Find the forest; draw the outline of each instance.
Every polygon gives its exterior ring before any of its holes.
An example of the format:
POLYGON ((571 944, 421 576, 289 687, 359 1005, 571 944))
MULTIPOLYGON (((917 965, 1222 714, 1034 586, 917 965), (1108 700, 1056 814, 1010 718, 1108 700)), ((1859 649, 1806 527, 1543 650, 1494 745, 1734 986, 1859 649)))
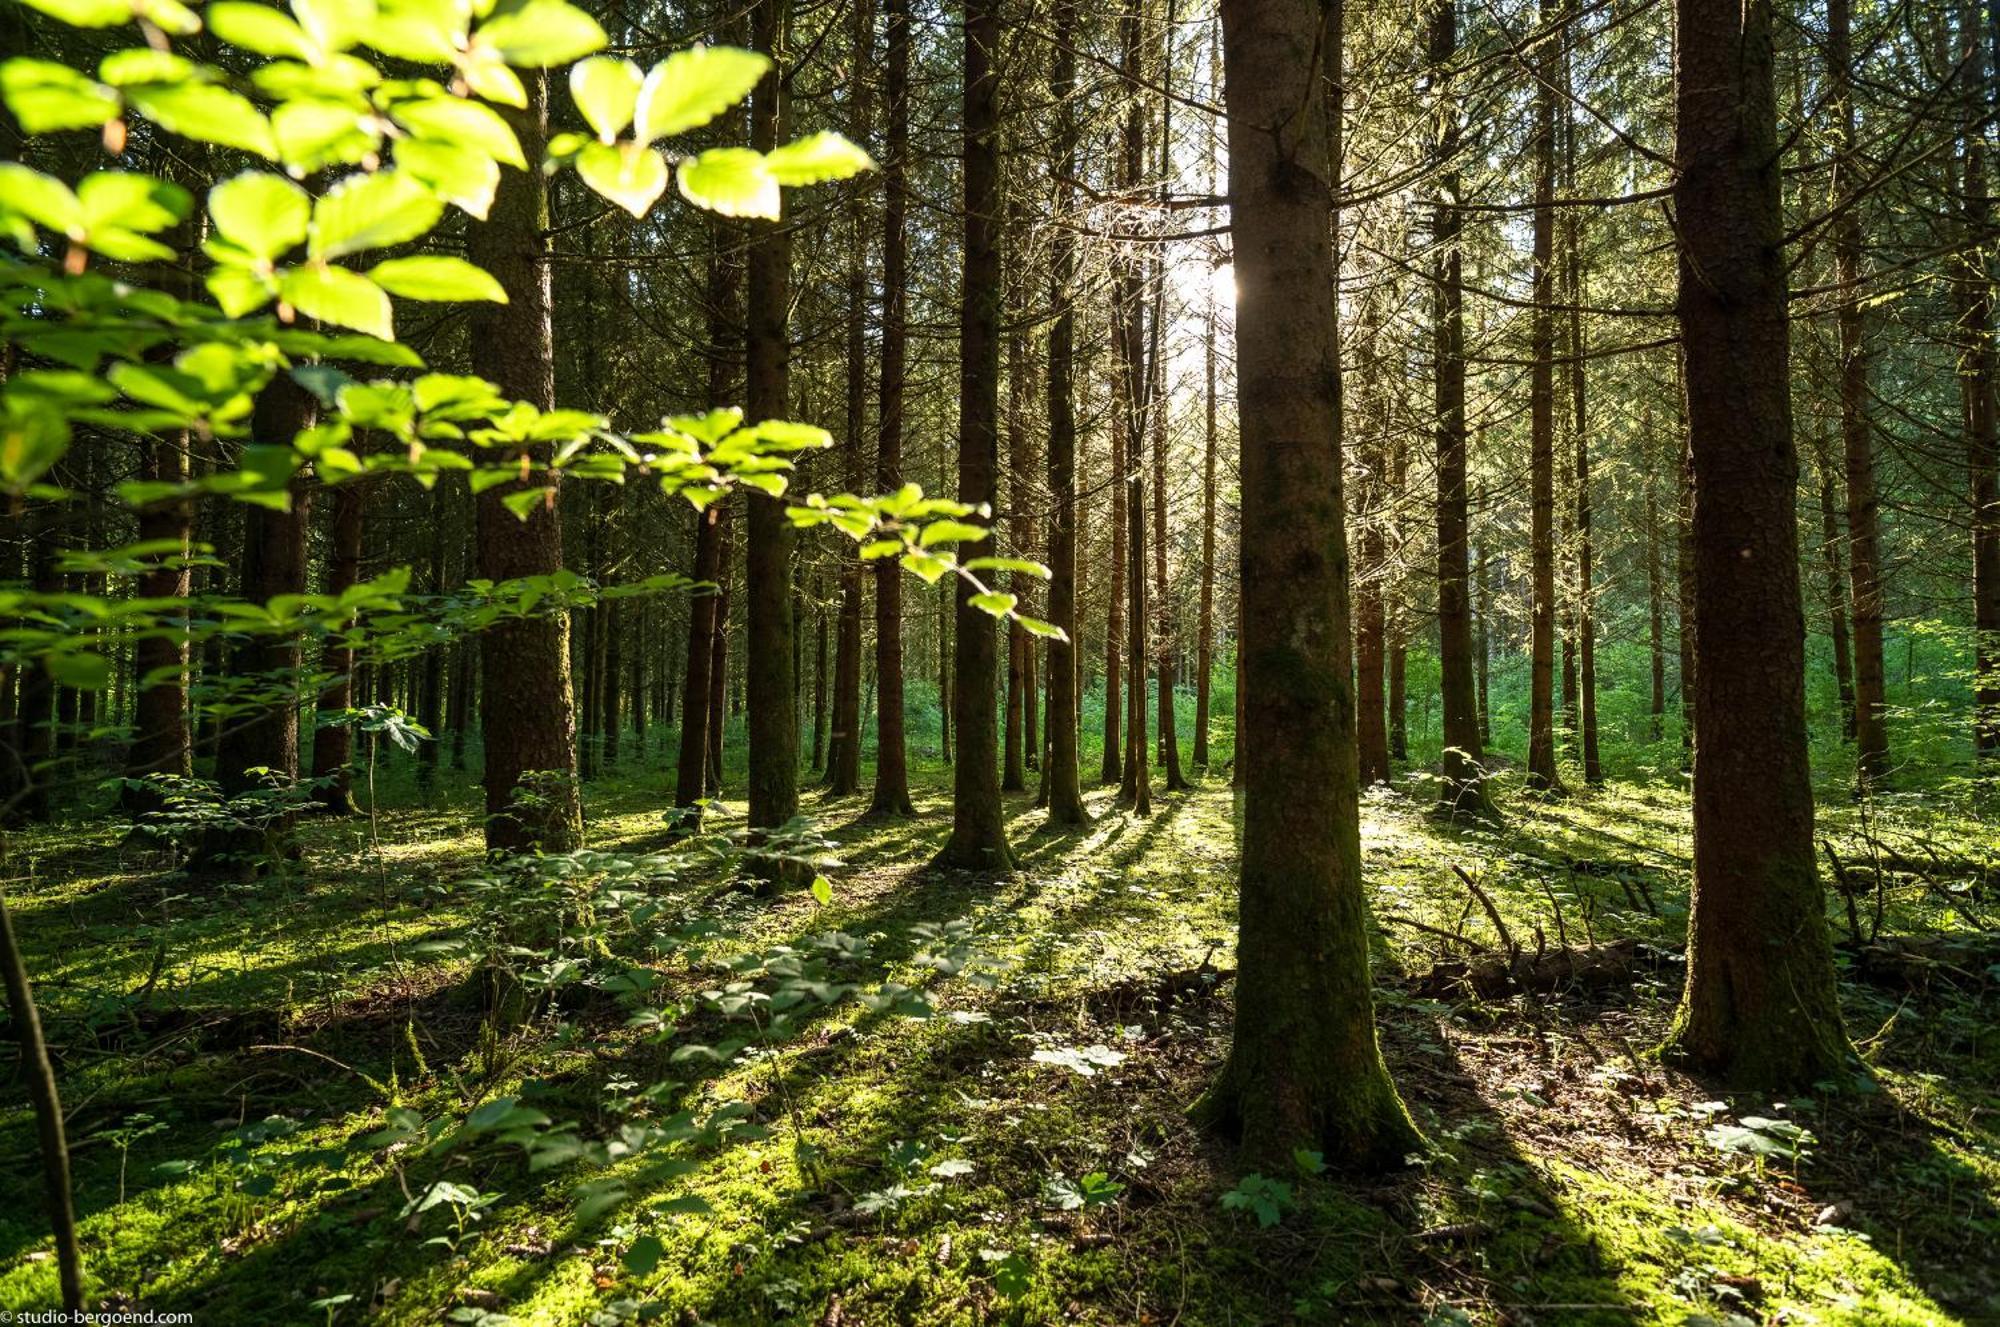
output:
POLYGON ((741 0, 0 0, 0 1321, 203 1324, 1403 1324, 1933 1327, 2000 1320, 2000 0, 741 0))

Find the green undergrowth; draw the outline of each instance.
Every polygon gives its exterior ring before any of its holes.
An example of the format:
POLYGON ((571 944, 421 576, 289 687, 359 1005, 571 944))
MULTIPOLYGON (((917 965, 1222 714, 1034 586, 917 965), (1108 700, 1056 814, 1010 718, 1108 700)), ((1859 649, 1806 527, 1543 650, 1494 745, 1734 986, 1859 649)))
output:
MULTIPOLYGON (((1370 795, 1363 810, 1385 1051, 1432 1149, 1387 1179, 1341 1178, 1339 1158, 1302 1155, 1287 1174, 1247 1176, 1183 1115, 1228 1043, 1236 806, 1220 772, 1136 821, 1093 791, 1091 827, 1052 835, 1025 796, 1009 800, 1020 872, 997 881, 927 871, 946 826, 947 770, 921 772, 916 821, 862 821, 860 801, 806 800, 833 847, 829 896, 713 877, 677 881, 675 905, 723 923, 699 951, 652 962, 664 990, 692 993, 721 983, 716 966, 837 931, 867 945, 855 979, 910 990, 901 1004, 846 998, 813 1010, 782 1043, 678 1061, 601 993, 557 1000, 504 1039, 486 1035, 469 960, 449 944, 476 922, 461 881, 478 867, 472 789, 449 783, 432 803, 385 806, 374 848, 363 820, 308 825, 299 859, 243 884, 186 879, 109 819, 14 837, 9 890, 60 1062, 90 1281, 99 1300, 234 1323, 1262 1323, 1952 1323, 2000 1316, 2000 1039, 1992 1036, 1995 981, 1844 985, 1850 1023, 1872 1069, 1797 1102, 1734 1100, 1649 1058, 1677 990, 1689 844, 1686 796, 1670 779, 1531 804, 1504 778, 1499 825, 1454 830, 1431 817, 1420 778, 1370 795), (742 1123, 680 1145, 665 1168, 645 1158, 531 1169, 506 1146, 436 1154, 367 1140, 399 1117, 453 1121, 500 1097, 599 1137, 617 1131, 615 1103, 671 1079, 671 1105, 700 1115, 741 1102, 742 1123), (1635 937, 1657 947, 1611 990, 1484 1001, 1431 979, 1432 965, 1499 942, 1486 902, 1523 950, 1635 937), (937 964, 928 926, 957 925, 992 977, 937 964)), ((1970 808, 1914 798, 1824 809, 1821 828, 1844 860, 1918 838, 1947 858, 1992 853, 1970 808)), ((663 770, 628 762, 590 788, 592 848, 630 855, 661 847, 663 770)), ((40 1207, 20 1200, 0 1209, 0 1306, 53 1304, 54 1270, 40 1207)), ((1881 933, 1976 927, 1988 900, 1884 874, 1881 933)), ((0 1120, 0 1175, 11 1194, 38 1193, 31 1118, 16 1087, 0 1120)), ((693 1012, 686 1035, 718 1035, 693 1012)))

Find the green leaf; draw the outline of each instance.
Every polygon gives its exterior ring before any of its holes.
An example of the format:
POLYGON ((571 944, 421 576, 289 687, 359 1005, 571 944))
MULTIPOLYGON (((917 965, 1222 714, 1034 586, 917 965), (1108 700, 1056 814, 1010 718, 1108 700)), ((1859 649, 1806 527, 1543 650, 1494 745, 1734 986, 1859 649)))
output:
POLYGON ((1023 615, 1016 614, 1012 620, 1031 634, 1039 637, 1064 640, 1068 639, 1067 632, 1056 624, 1023 615))
POLYGON ((349 176, 335 185, 315 205, 308 247, 314 258, 333 258, 354 252, 402 243, 427 233, 442 216, 443 204, 413 176, 399 170, 349 176))
POLYGON ((763 156, 751 148, 732 147, 707 150, 680 167, 678 174, 680 192, 688 201, 722 216, 779 220, 782 206, 779 184, 766 168, 763 156))
POLYGON ((274 260, 306 240, 311 213, 311 199, 305 191, 285 178, 266 172, 244 172, 214 186, 208 196, 209 212, 217 233, 253 257, 265 261, 274 260))
POLYGON ((222 146, 237 148, 271 160, 278 156, 277 142, 269 121, 245 96, 214 84, 182 83, 128 89, 127 97, 135 109, 169 132, 222 146))
POLYGON ((505 494, 501 500, 503 506, 520 520, 525 521, 536 508, 545 505, 549 498, 554 492, 553 488, 538 487, 521 489, 505 494))
POLYGON ((919 539, 920 545, 927 548, 939 543, 976 542, 987 538, 989 532, 981 527, 955 520, 946 519, 933 522, 924 527, 919 539))
POLYGON ((235 46, 267 56, 311 61, 321 54, 305 31, 287 15, 267 5, 236 0, 220 0, 207 8, 206 20, 209 30, 222 40, 235 46))
POLYGON ((393 340, 393 313, 388 295, 363 275, 341 268, 316 264, 287 271, 280 280, 280 296, 302 314, 325 323, 351 328, 387 340, 393 340))
POLYGON ((111 685, 113 674, 111 662, 103 656, 95 654, 66 652, 49 655, 46 661, 47 670, 53 679, 62 685, 81 690, 103 690, 111 685))
POLYGON ((499 183, 499 166, 491 156, 477 149, 429 139, 403 139, 395 145, 395 164, 425 184, 441 199, 482 221, 487 217, 499 183))
POLYGON ((0 487, 11 493, 20 493, 52 467, 67 451, 70 441, 70 428, 60 403, 31 398, 23 392, 0 396, 0 487))
POLYGON ((394 295, 425 301, 483 301, 507 303, 506 293, 498 281, 481 268, 463 259, 447 256, 418 256, 387 260, 368 270, 368 278, 394 295))
POLYGON ((109 89, 64 64, 20 56, 0 66, 0 94, 26 133, 39 134, 100 126, 117 115, 119 107, 117 96, 109 89))
POLYGON ((132 5, 125 0, 23 0, 28 6, 76 27, 101 28, 128 22, 134 17, 132 5))
POLYGON ((81 236, 82 205, 68 186, 53 177, 14 162, 0 162, 0 209, 17 213, 47 228, 66 235, 81 236))
POLYGON ((970 604, 996 618, 1004 618, 1013 610, 1018 601, 1016 596, 1002 592, 986 592, 971 596, 970 604))
POLYGON ((382 0, 376 17, 363 38, 366 43, 386 55, 416 63, 448 63, 453 60, 464 37, 470 9, 456 0, 382 0))
POLYGON ((309 173, 329 166, 359 164, 373 155, 379 147, 379 131, 372 116, 365 110, 343 101, 310 98, 285 101, 273 110, 271 120, 281 160, 296 173, 309 173))
POLYGON ((570 85, 572 97, 586 121, 604 143, 609 144, 632 122, 636 103, 644 77, 636 63, 626 59, 602 56, 584 60, 571 68, 570 85))
POLYGON ((359 41, 375 19, 375 0, 290 0, 302 28, 323 51, 330 53, 341 51, 359 41))
POLYGON ((498 53, 509 65, 543 67, 565 64, 602 49, 608 41, 600 25, 588 14, 562 0, 529 0, 484 22, 474 38, 478 44, 498 53))
POLYGON ((245 267, 218 266, 205 277, 205 285, 226 316, 233 318, 243 317, 270 302, 277 295, 274 279, 245 267))
POLYGON ((162 230, 187 215, 192 203, 190 195, 178 185, 143 174, 111 171, 92 173, 78 185, 77 194, 85 226, 93 232, 106 226, 151 233, 162 230))
POLYGON ((952 568, 949 560, 935 555, 912 552, 903 555, 900 560, 901 565, 907 570, 923 579, 927 584, 934 584, 952 568))
POLYGON ((514 132, 496 111, 478 102, 454 97, 435 97, 395 103, 390 110, 392 118, 413 134, 477 149, 501 163, 524 169, 527 164, 514 132))
POLYGON ((848 178, 874 168, 875 163, 866 151, 837 133, 820 132, 784 145, 766 154, 765 161, 770 174, 783 186, 802 186, 848 178))
POLYGON ((833 896, 833 891, 830 883, 824 875, 815 875, 810 887, 811 896, 822 906, 827 906, 831 904, 833 896))
POLYGON ((771 66, 769 58, 757 52, 726 46, 698 46, 673 54, 653 67, 646 77, 638 97, 636 111, 638 137, 647 142, 687 132, 706 124, 747 97, 771 66))
POLYGON ((642 218, 667 188, 669 175, 667 164, 659 152, 633 141, 613 146, 598 141, 586 145, 577 156, 578 174, 591 189, 636 217, 642 218))
POLYGON ((206 71, 187 58, 169 51, 137 46, 113 52, 100 60, 98 72, 101 80, 115 87, 125 87, 142 84, 206 83, 215 81, 214 71, 206 71))
POLYGON ((634 1241, 621 1258, 622 1265, 629 1274, 641 1278, 648 1276, 656 1269, 665 1252, 663 1242, 655 1235, 645 1235, 634 1241))
POLYGON ((1004 571, 1045 580, 1050 579, 1052 572, 1045 565, 1027 559, 987 556, 975 558, 962 564, 965 570, 974 572, 987 571, 1004 571))

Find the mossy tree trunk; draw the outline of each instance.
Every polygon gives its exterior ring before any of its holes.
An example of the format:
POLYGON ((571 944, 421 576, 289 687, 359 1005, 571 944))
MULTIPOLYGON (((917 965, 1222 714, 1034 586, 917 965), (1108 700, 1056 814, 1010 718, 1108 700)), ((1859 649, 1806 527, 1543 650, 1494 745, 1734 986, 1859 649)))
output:
POLYGON ((1790 409, 1787 292, 1773 87, 1772 17, 1769 0, 1680 0, 1675 203, 1680 241, 1679 302, 1694 480, 1695 601, 1697 606, 1694 798, 1694 870, 1685 994, 1664 1048, 1669 1055, 1738 1086, 1767 1091, 1797 1091, 1846 1070, 1851 1054, 1841 1021, 1822 890, 1816 876, 1805 708, 1805 655, 1795 507, 1798 474, 1790 409))
POLYGON ((1307 0, 1224 0, 1222 8, 1237 283, 1238 384, 1241 406, 1243 535, 1240 615, 1244 708, 1237 758, 1245 780, 1235 1024, 1229 1058, 1196 1113, 1240 1137, 1251 1159, 1287 1159, 1294 1146, 1320 1149, 1333 1166, 1364 1169, 1396 1166, 1421 1143, 1381 1060, 1375 1035, 1361 877, 1347 565, 1341 466, 1337 302, 1299 299, 1299 291, 1334 291, 1336 268, 1326 209, 1339 148, 1330 144, 1322 52, 1340 52, 1340 9, 1307 0))

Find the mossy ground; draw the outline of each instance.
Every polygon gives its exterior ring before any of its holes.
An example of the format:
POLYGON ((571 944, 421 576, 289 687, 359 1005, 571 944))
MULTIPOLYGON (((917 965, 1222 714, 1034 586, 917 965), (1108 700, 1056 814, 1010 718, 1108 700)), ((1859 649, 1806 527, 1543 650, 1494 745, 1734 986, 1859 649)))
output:
MULTIPOLYGON (((362 821, 313 824, 295 871, 245 885, 172 877, 110 819, 13 838, 9 891, 59 1057, 91 1283, 105 1303, 193 1313, 202 1325, 367 1321, 793 1323, 1735 1322, 1918 1324, 2000 1320, 2000 1056, 1994 974, 1899 989, 1844 982, 1848 1021, 1873 1072, 1788 1103, 1731 1099, 1648 1058, 1675 998, 1680 968, 1669 961, 1606 993, 1490 1001, 1421 997, 1411 979, 1449 946, 1409 922, 1485 939, 1491 930, 1451 866, 1479 879, 1524 946, 1627 936, 1674 943, 1685 919, 1687 801, 1670 776, 1535 805, 1503 778, 1501 828, 1459 832, 1430 819, 1420 786, 1370 795, 1363 816, 1385 1054, 1434 1150, 1399 1175, 1366 1182, 1287 1173, 1296 1205, 1269 1229, 1220 1201, 1241 1179, 1227 1147, 1190 1129, 1183 1115, 1226 1048, 1233 949, 1234 802, 1219 773, 1134 821, 1093 791, 1090 829, 1051 836, 1025 796, 1009 800, 1019 873, 997 882, 924 870, 947 828, 945 771, 926 768, 914 822, 856 822, 866 800, 806 800, 845 858, 826 908, 803 892, 721 894, 746 949, 829 929, 879 935, 880 973, 918 984, 908 926, 968 917, 1007 967, 995 989, 930 981, 941 1016, 918 1022, 839 1005, 772 1061, 730 1067, 695 1090, 755 1102, 772 1135, 703 1152, 694 1172, 645 1186, 606 1217, 579 1221, 573 1172, 533 1173, 499 1152, 451 1174, 499 1198, 451 1249, 445 1211, 403 1221, 404 1197, 434 1176, 424 1158, 354 1151, 317 1167, 277 1168, 268 1194, 210 1156, 229 1128, 278 1114, 301 1127, 264 1148, 267 1161, 343 1144, 379 1126, 390 1099, 432 1113, 524 1087, 588 1119, 607 1081, 668 1073, 613 1009, 573 1009, 482 1052, 460 964, 417 950, 463 924, 446 882, 478 861, 472 789, 453 781, 426 807, 395 781, 374 857, 362 821), (1801 1160, 1721 1152, 1706 1139, 1716 1124, 1752 1115, 1796 1120, 1816 1138, 1801 1160), (1048 1183, 1099 1172, 1124 1188, 1109 1202, 1070 1212, 1050 1204, 1048 1183), (622 1256, 647 1234, 664 1252, 642 1276, 622 1256), (1032 1053, 1094 1046, 1124 1055, 1051 1064, 1032 1053), (795 1121, 818 1154, 812 1175, 800 1168, 795 1121), (956 1158, 971 1170, 933 1179, 929 1167, 956 1158), (903 1172, 908 1196, 880 1205, 903 1172)), ((0 1307, 48 1305, 54 1288, 30 1119, 17 1083, 0 1118, 0 1307)), ((594 847, 657 844, 665 763, 657 750, 589 788, 594 847)), ((1867 811, 1877 832, 1919 835, 1947 854, 1992 852, 1971 812, 1934 797, 1867 811)), ((1930 893, 1889 894, 1888 928, 1972 924, 1930 893)), ((1856 857, 1858 809, 1828 808, 1821 828, 1856 857)))

